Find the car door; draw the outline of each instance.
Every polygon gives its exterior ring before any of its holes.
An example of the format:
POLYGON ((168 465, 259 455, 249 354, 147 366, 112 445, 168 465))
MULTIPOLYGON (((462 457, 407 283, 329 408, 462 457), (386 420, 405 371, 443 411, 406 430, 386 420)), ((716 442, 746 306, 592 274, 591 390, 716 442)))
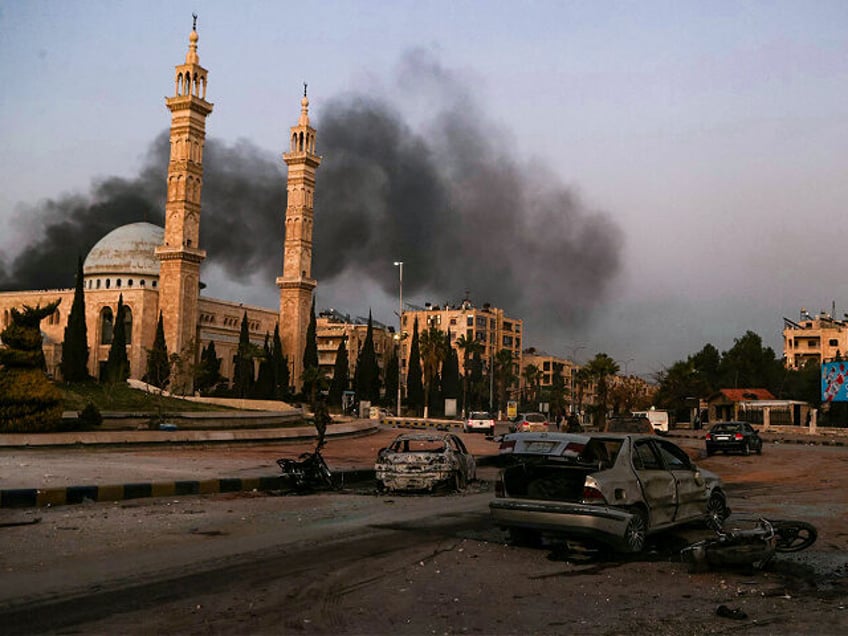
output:
POLYGON ((704 515, 706 509, 707 493, 705 481, 684 451, 674 444, 666 440, 657 439, 654 442, 659 452, 665 467, 673 477, 676 485, 677 493, 677 510, 674 520, 679 521, 697 518, 704 515))
POLYGON ((475 465, 475 461, 472 454, 468 451, 462 440, 457 436, 451 435, 446 439, 453 450, 464 472, 465 476, 468 480, 473 480, 476 474, 475 465))
POLYGON ((650 510, 650 527, 659 527, 673 522, 677 508, 677 488, 674 476, 665 468, 659 455, 653 446, 650 439, 638 439, 634 441, 633 454, 633 466, 640 484, 645 502, 650 510))

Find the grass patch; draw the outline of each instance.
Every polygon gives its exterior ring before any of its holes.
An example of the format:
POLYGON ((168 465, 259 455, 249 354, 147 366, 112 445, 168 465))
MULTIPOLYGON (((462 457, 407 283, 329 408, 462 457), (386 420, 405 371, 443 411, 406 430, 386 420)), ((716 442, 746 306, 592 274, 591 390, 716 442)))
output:
POLYGON ((84 383, 57 383, 56 386, 62 394, 62 406, 64 411, 81 411, 88 403, 92 403, 101 411, 117 411, 141 413, 157 413, 160 409, 164 412, 192 412, 232 410, 222 406, 194 402, 173 397, 159 396, 155 394, 132 388, 125 384, 110 386, 93 382, 84 383))

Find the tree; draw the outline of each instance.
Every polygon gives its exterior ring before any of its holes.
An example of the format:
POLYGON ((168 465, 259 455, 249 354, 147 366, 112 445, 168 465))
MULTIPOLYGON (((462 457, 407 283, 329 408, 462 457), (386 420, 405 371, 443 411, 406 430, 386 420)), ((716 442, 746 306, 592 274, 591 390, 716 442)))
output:
POLYGON ((349 381, 349 361, 347 349, 347 336, 343 335, 338 345, 335 360, 333 377, 330 386, 328 400, 330 405, 340 407, 342 406, 342 399, 344 391, 348 389, 349 381))
POLYGON ((487 402, 487 388, 488 384, 483 372, 482 345, 474 350, 470 365, 468 385, 469 387, 468 396, 469 410, 479 410, 483 408, 483 404, 487 402))
POLYGON ((129 377, 129 363, 126 351, 125 307, 123 303, 122 295, 120 293, 115 319, 112 342, 108 354, 105 370, 105 381, 110 384, 115 384, 123 382, 129 377))
POLYGON ((449 330, 445 342, 445 355, 443 364, 442 381, 442 395, 443 399, 459 399, 461 390, 458 355, 456 350, 451 345, 451 336, 449 330))
POLYGON ((234 374, 234 390, 237 397, 242 398, 248 398, 251 394, 254 382, 254 361, 253 350, 249 338, 249 326, 246 311, 245 311, 242 318, 238 347, 235 357, 234 374))
POLYGON ((301 380, 302 391, 305 396, 309 396, 310 403, 314 403, 316 388, 313 383, 318 380, 320 374, 318 374, 319 362, 317 343, 317 323, 315 311, 315 300, 313 296, 310 318, 306 334, 306 340, 302 359, 303 367, 303 376, 301 380))
POLYGON ((202 393, 213 389, 223 379, 220 373, 221 359, 217 357, 214 341, 210 341, 209 346, 202 349, 200 360, 195 379, 195 388, 202 393))
POLYGON ((504 411, 508 397, 509 388, 517 382, 517 376, 514 371, 514 364, 513 355, 511 351, 507 349, 502 349, 495 354, 494 365, 494 370, 495 374, 494 378, 497 389, 497 405, 492 408, 496 410, 500 409, 504 411))
POLYGON ((0 338, 5 346, 0 352, 0 432, 38 432, 55 430, 61 422, 62 409, 61 394, 46 376, 40 326, 41 319, 54 313, 59 304, 58 300, 43 307, 23 306, 23 311, 11 308, 11 323, 0 332, 0 338))
POLYGON ((83 272, 83 261, 81 255, 78 260, 75 289, 73 301, 64 332, 60 369, 65 382, 78 382, 90 379, 87 367, 88 361, 87 329, 85 319, 84 283, 83 272))
POLYGON ((734 346, 722 354, 722 358, 718 367, 720 388, 766 388, 775 394, 779 394, 784 374, 784 368, 782 362, 777 359, 774 351, 769 347, 763 347, 762 340, 759 335, 749 330, 740 338, 734 339, 734 346))
POLYGON ((537 365, 529 364, 523 368, 522 374, 525 386, 523 400, 523 408, 526 410, 534 410, 529 406, 539 401, 539 389, 541 377, 541 371, 537 365))
POLYGON ((469 398, 469 390, 471 379, 471 366, 474 355, 482 352, 482 344, 479 342, 467 337, 463 333, 456 341, 458 349, 463 352, 462 369, 463 369, 462 384, 462 405, 463 411, 467 413, 470 409, 467 407, 471 401, 469 398))
POLYGON ((256 398, 269 400, 274 398, 274 378, 272 357, 272 353, 270 343, 270 335, 266 332, 257 378, 253 393, 256 398))
POLYGON ((420 348, 423 371, 425 413, 424 418, 428 417, 429 401, 431 391, 434 383, 439 373, 445 354, 445 333, 431 325, 421 334, 420 341, 420 348))
POLYGON ((399 379, 399 361, 397 356, 394 352, 386 365, 385 374, 385 403, 390 406, 394 405, 398 395, 399 379))
POLYGON ((276 323, 273 336, 271 357, 274 380, 274 399, 279 400, 283 400, 287 398, 289 394, 290 378, 290 373, 288 365, 288 358, 283 352, 282 345, 279 333, 279 323, 276 323))
POLYGON ((424 393, 419 342, 418 321, 416 316, 414 323, 412 340, 410 346, 410 350, 407 373, 407 404, 417 415, 424 406, 424 393))
POLYGON ((170 362, 165 339, 162 313, 160 310, 153 346, 147 353, 147 360, 146 381, 150 384, 158 388, 163 389, 168 383, 170 375, 170 362))
POLYGON ((354 389, 359 400, 366 400, 375 403, 380 399, 380 385, 379 368, 374 347, 372 319, 370 309, 365 340, 359 352, 356 366, 355 383, 354 389))
POLYGON ((605 353, 598 353, 595 357, 587 363, 586 368, 590 377, 596 381, 597 388, 596 395, 596 403, 594 407, 595 423, 599 430, 603 430, 605 428, 608 405, 608 384, 610 376, 613 376, 619 372, 620 368, 618 364, 609 356, 605 353))

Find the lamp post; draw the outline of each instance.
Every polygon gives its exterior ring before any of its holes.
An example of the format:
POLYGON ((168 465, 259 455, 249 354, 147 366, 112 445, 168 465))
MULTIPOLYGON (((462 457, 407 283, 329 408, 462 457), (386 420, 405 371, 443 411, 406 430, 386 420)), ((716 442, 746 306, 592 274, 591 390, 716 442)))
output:
POLYGON ((401 381, 402 377, 402 372, 401 357, 403 334, 402 322, 403 304, 403 261, 395 261, 394 266, 399 267, 399 310, 398 314, 399 320, 398 343, 398 381, 397 404, 397 416, 401 418, 402 385, 401 381))

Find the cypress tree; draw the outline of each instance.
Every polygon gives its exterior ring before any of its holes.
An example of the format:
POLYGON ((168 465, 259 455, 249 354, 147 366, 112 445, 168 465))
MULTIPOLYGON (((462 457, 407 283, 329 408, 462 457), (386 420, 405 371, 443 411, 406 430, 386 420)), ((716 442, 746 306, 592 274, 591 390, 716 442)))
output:
POLYGON ((159 388, 163 388, 167 385, 170 374, 170 366, 168 353, 165 339, 162 313, 160 310, 153 346, 148 352, 146 379, 148 383, 159 388))
POLYGON ((86 380, 90 378, 87 367, 88 356, 87 337, 87 329, 85 321, 85 311, 83 269, 83 260, 79 255, 74 296, 72 305, 64 332, 60 369, 65 382, 77 382, 86 380))
POLYGON ((365 340, 359 354, 357 364, 358 373, 356 379, 355 391, 360 400, 367 400, 373 403, 379 401, 380 382, 379 371, 373 339, 373 323, 370 310, 365 340))
POLYGON ((329 404, 333 406, 341 406, 343 392, 348 389, 349 379, 349 359, 347 351, 347 337, 343 336, 339 344, 337 349, 333 376, 329 392, 329 404))
POLYGON ((399 363, 397 355, 393 354, 386 366, 385 373, 385 401, 387 405, 396 406, 396 402, 398 390, 398 379, 399 363))
POLYGON ((274 331, 272 343, 272 368, 274 379, 274 399, 281 400, 285 399, 289 394, 290 375, 288 365, 288 358, 283 352, 282 345, 279 333, 279 324, 277 324, 274 331))
POLYGON ((112 384, 125 381, 129 376, 129 363, 126 352, 125 308, 122 298, 122 294, 120 294, 116 313, 112 342, 109 351, 105 371, 105 378, 108 383, 112 384))
POLYGON ((274 377, 272 355, 271 347, 269 342, 270 338, 269 334, 266 332, 263 348, 263 356, 260 363, 256 385, 254 393, 257 398, 262 399, 273 399, 274 395, 274 377))
POLYGON ((418 322, 417 317, 414 322, 413 334, 410 349, 407 374, 407 401, 409 406, 415 413, 419 413, 424 405, 424 394, 422 372, 419 343, 418 322))
POLYGON ((442 381, 441 385, 442 391, 442 398, 447 399, 455 399, 459 398, 461 391, 461 386, 457 351, 451 345, 451 338, 450 331, 448 331, 448 337, 446 340, 446 350, 442 370, 442 381))
POLYGON ((305 346, 303 354, 303 377, 301 380, 303 387, 303 394, 311 397, 313 389, 318 377, 319 364, 317 344, 317 324, 315 310, 315 300, 313 296, 309 325, 307 329, 305 346))
POLYGON ((254 373, 252 352, 249 337, 249 332, 247 315, 245 310, 242 320, 238 348, 235 358, 234 381, 234 387, 237 397, 242 398, 250 397, 254 381, 254 373))
POLYGON ((208 347, 204 348, 201 353, 200 364, 197 370, 197 376, 195 379, 195 387, 202 392, 207 391, 215 386, 221 379, 220 369, 221 363, 221 359, 217 357, 214 341, 210 341, 208 347))

